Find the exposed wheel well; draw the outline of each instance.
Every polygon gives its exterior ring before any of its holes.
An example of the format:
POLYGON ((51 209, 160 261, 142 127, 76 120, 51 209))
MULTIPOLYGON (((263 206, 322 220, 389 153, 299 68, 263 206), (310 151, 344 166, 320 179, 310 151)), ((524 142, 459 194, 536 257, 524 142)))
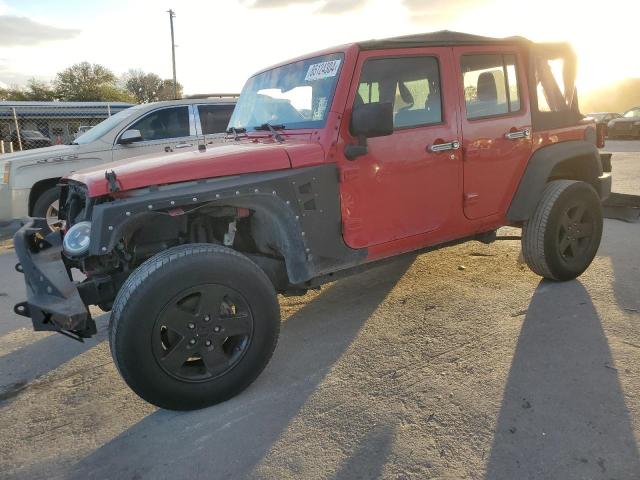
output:
POLYGON ((556 180, 572 180, 588 182, 597 189, 597 180, 600 173, 595 167, 595 165, 590 156, 583 155, 566 159, 556 164, 550 173, 547 179, 547 183, 556 180))
POLYGON ((46 179, 36 182, 32 187, 29 194, 29 200, 28 211, 29 215, 33 215, 33 209, 39 197, 47 190, 56 186, 59 182, 61 178, 49 178, 51 179, 46 179))

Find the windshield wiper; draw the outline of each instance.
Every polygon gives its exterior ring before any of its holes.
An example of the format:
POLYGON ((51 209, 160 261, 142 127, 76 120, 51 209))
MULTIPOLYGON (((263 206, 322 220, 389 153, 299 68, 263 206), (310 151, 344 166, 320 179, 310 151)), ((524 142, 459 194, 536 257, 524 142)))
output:
POLYGON ((234 140, 239 140, 239 134, 240 134, 244 133, 246 136, 246 128, 241 127, 237 128, 233 127, 231 127, 225 132, 228 134, 233 134, 234 136, 234 140))
POLYGON ((266 130, 270 131, 274 139, 281 143, 285 141, 285 138, 279 133, 275 130, 282 130, 286 127, 282 124, 274 124, 274 125, 267 123, 263 123, 262 125, 254 127, 254 130, 266 130))

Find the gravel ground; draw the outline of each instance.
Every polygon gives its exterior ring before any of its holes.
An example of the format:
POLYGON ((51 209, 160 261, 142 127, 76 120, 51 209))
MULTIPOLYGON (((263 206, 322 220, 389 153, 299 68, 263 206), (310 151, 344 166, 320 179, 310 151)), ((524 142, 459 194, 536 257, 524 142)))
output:
MULTIPOLYGON (((10 312, 11 305, 25 296, 21 279, 12 269, 16 260, 9 244, 0 253, 0 386, 0 478, 103 478, 126 479, 198 478, 321 479, 387 478, 402 479, 640 479, 640 456, 637 443, 640 432, 640 226, 607 219, 602 247, 592 266, 579 280, 560 284, 542 281, 518 262, 519 241, 497 242, 489 246, 474 242, 397 261, 325 287, 304 297, 281 299, 283 317, 282 334, 273 360, 258 380, 243 394, 221 405, 195 412, 179 413, 159 410, 138 399, 120 379, 110 358, 106 337, 106 315, 99 317, 99 335, 82 345, 55 334, 32 333, 25 321, 10 312)), ((614 155, 615 191, 640 194, 640 154, 622 153, 614 155)), ((611 142, 607 147, 620 150, 632 149, 634 142, 611 142)))

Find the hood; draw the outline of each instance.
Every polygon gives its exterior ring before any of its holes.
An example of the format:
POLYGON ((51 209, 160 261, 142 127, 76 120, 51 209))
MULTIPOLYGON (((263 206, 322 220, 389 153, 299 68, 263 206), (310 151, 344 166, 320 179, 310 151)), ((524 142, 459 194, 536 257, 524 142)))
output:
POLYGON ((67 178, 85 184, 91 197, 101 196, 109 193, 108 183, 104 173, 114 171, 121 191, 125 191, 152 186, 247 173, 271 171, 291 168, 291 158, 317 158, 317 163, 323 160, 323 151, 319 144, 300 143, 278 144, 273 143, 235 142, 231 144, 224 144, 210 148, 203 152, 193 151, 165 154, 153 154, 109 163, 75 172, 67 178))
POLYGON ((630 123, 640 123, 640 117, 630 118, 620 117, 610 121, 609 124, 630 123))

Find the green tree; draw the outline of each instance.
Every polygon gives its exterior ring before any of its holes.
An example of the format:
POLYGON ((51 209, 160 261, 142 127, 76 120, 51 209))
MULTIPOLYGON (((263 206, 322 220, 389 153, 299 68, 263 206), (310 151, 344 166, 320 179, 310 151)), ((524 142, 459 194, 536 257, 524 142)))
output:
MULTIPOLYGON (((159 92, 158 97, 159 100, 174 100, 173 79, 166 79, 162 81, 162 85, 159 92)), ((176 84, 176 89, 177 93, 175 99, 179 99, 182 98, 183 92, 183 87, 178 81, 176 84)))
POLYGON ((117 85, 117 79, 113 72, 105 67, 98 64, 91 64, 88 62, 81 62, 70 67, 57 74, 55 82, 54 81, 56 94, 60 100, 69 101, 132 101, 135 99, 117 85))
POLYGON ((123 76, 123 82, 127 91, 136 98, 138 102, 143 103, 153 102, 159 100, 159 94, 163 86, 163 81, 157 74, 151 73, 146 73, 141 70, 130 70, 123 76))
POLYGON ((47 82, 31 78, 28 82, 26 90, 24 92, 28 100, 35 101, 52 101, 58 99, 55 92, 51 85, 47 82))

